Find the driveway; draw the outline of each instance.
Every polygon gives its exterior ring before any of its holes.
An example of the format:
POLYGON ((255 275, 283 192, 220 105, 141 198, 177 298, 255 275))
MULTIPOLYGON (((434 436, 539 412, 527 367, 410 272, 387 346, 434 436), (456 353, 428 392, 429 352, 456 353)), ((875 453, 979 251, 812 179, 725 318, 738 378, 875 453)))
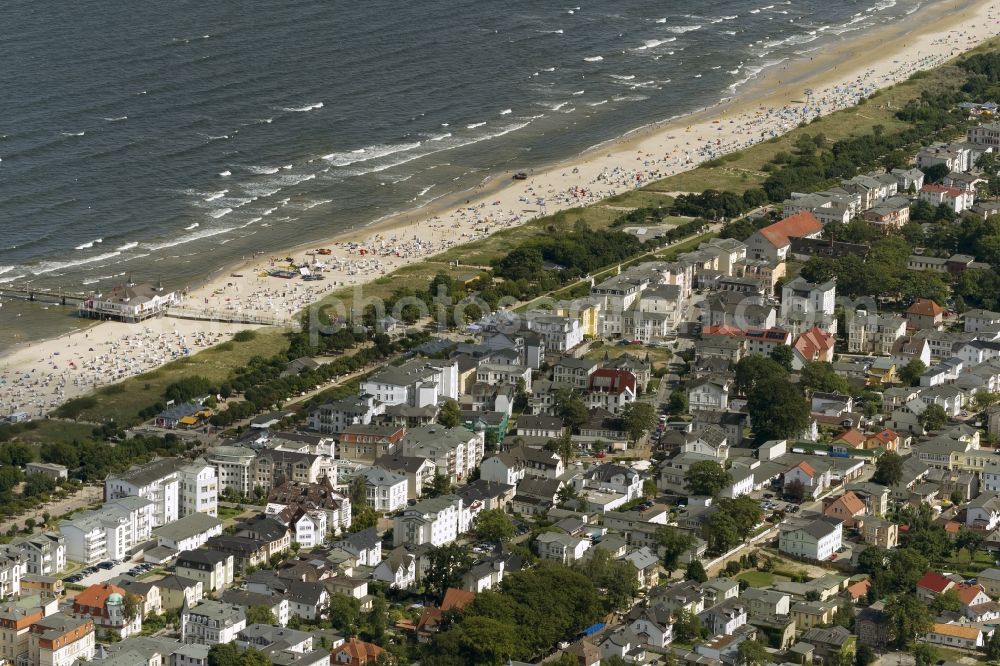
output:
POLYGON ((131 561, 127 561, 117 565, 108 570, 100 569, 96 572, 85 577, 76 584, 86 587, 91 585, 103 583, 115 577, 126 574, 136 563, 131 561))

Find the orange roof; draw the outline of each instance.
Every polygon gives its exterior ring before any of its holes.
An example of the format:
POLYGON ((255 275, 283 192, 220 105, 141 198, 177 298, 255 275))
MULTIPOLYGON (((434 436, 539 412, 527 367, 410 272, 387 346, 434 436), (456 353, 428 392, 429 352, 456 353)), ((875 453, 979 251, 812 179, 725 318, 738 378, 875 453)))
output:
POLYGON ((359 640, 357 637, 352 637, 335 650, 334 654, 346 653, 350 659, 350 666, 371 664, 375 664, 379 656, 383 650, 379 646, 359 640))
POLYGON ((906 314, 910 314, 922 316, 930 316, 935 317, 944 313, 944 309, 932 300, 920 298, 907 309, 906 314))
POLYGON ((958 521, 951 520, 944 524, 944 530, 948 533, 952 535, 957 535, 961 530, 963 528, 963 524, 956 522, 958 521))
POLYGON ((833 504, 841 504, 846 511, 851 515, 856 515, 865 510, 865 504, 853 491, 849 491, 832 503, 833 504))
POLYGON ((885 444, 895 441, 900 436, 893 430, 887 428, 880 432, 870 436, 869 439, 873 439, 885 444))
POLYGON ((846 590, 852 599, 858 599, 866 595, 872 584, 866 579, 857 582, 847 587, 846 590))
POLYGON ((981 585, 972 585, 963 583, 956 586, 958 597, 962 604, 967 606, 971 604, 983 589, 981 585))
POLYGON ((454 609, 463 609, 475 599, 475 593, 455 588, 448 588, 439 609, 443 611, 448 611, 454 609))
POLYGON ((806 237, 817 233, 823 229, 822 223, 809 211, 802 211, 759 230, 762 236, 775 247, 784 247, 790 245, 790 239, 796 237, 806 237))
POLYGON ((834 348, 835 342, 833 337, 818 327, 813 327, 807 331, 803 332, 796 340, 793 346, 805 360, 810 361, 819 359, 823 357, 825 353, 834 348))
POLYGON ((806 474, 810 477, 814 477, 816 473, 814 468, 806 462, 802 461, 788 470, 800 469, 806 474))
POLYGON ((978 640, 981 630, 975 627, 941 623, 934 623, 930 632, 969 640, 978 640))
POLYGON ((74 605, 78 607, 100 608, 104 608, 108 597, 115 592, 124 598, 127 593, 123 588, 107 583, 92 585, 81 592, 74 598, 74 605))
POLYGON ((842 432, 834 439, 834 443, 839 442, 843 442, 853 447, 858 447, 862 445, 866 439, 865 434, 856 428, 851 428, 842 432))

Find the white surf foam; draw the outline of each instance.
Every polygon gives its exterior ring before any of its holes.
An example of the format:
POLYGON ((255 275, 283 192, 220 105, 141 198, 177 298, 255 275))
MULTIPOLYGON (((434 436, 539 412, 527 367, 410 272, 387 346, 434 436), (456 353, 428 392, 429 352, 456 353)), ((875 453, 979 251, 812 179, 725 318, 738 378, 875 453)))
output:
POLYGON ((340 167, 384 157, 397 153, 413 150, 421 146, 421 141, 402 144, 378 144, 346 152, 323 154, 322 159, 328 162, 333 166, 340 167))
POLYGON ((233 208, 225 208, 214 210, 209 213, 210 216, 215 219, 218 219, 227 215, 233 211, 233 208))
POLYGON ((231 175, 231 171, 227 170, 224 171, 219 173, 218 175, 222 177, 227 177, 231 175))
POLYGON ((120 255, 120 252, 115 251, 76 260, 62 262, 50 261, 41 263, 34 267, 28 267, 28 270, 35 275, 41 275, 51 273, 57 271, 93 263, 102 262, 120 255))
POLYGON ((228 190, 223 190, 221 191, 215 192, 204 198, 204 202, 210 202, 221 198, 225 196, 228 192, 228 190))
POLYGON ((281 110, 288 112, 306 112, 318 109, 323 108, 324 104, 323 102, 318 102, 316 103, 310 104, 299 107, 281 107, 281 110))
POLYGON ((504 115, 508 115, 512 113, 512 109, 508 108, 500 111, 499 115, 504 116, 504 115))
POLYGON ((591 57, 586 57, 585 56, 584 61, 589 62, 596 62, 603 61, 603 57, 601 56, 593 56, 591 57))
POLYGON ((99 244, 103 242, 103 238, 99 238, 75 247, 76 250, 84 250, 93 248, 95 244, 99 244))
POLYGON ((118 251, 126 251, 138 247, 138 242, 132 242, 121 245, 115 249, 118 251))
POLYGON ((467 129, 473 129, 486 125, 486 123, 484 122, 480 122, 478 123, 474 123, 467 125, 467 129))
POLYGON ((108 122, 117 122, 127 120, 128 116, 122 116, 118 117, 105 117, 102 119, 108 122))

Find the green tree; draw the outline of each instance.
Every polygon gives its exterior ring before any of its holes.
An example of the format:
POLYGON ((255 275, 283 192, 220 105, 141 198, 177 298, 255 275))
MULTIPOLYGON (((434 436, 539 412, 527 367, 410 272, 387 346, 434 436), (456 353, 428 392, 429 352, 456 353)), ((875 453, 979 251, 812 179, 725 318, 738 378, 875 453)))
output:
POLYGON ((962 605, 961 600, 956 589, 950 589, 943 593, 936 595, 930 606, 932 611, 936 614, 940 614, 947 611, 956 612, 960 610, 962 605))
POLYGON ((925 430, 930 431, 938 430, 944 427, 949 421, 947 414, 942 406, 935 404, 930 404, 918 418, 919 423, 925 430))
POLYGON ((892 638, 892 646, 903 650, 912 642, 914 638, 925 633, 930 627, 932 622, 930 613, 926 604, 913 594, 905 593, 890 597, 885 606, 885 615, 892 638))
POLYGON ((735 368, 735 374, 734 389, 737 394, 748 396, 760 385, 766 385, 787 380, 788 372, 781 363, 773 359, 750 353, 738 362, 735 368))
POLYGON ((778 363, 787 372, 791 372, 794 355, 790 346, 782 344, 783 345, 776 345, 768 357, 778 363))
POLYGON ((569 428, 566 428, 561 436, 555 439, 549 439, 545 444, 544 448, 557 454, 563 461, 564 465, 569 463, 573 456, 574 450, 571 431, 569 428))
POLYGON ((607 610, 612 611, 621 610, 631 606, 639 592, 638 580, 631 564, 627 561, 614 559, 609 551, 602 549, 595 549, 592 554, 578 565, 579 569, 600 588, 604 590, 607 610))
POLYGON ((966 550, 970 556, 970 558, 974 558, 976 552, 983 546, 985 539, 982 533, 962 527, 955 538, 954 543, 956 550, 966 550))
POLYGON ((623 408, 621 416, 622 426, 634 445, 645 434, 654 428, 657 420, 655 410, 651 404, 643 402, 633 402, 628 404, 623 408))
POLYGON ((859 644, 856 649, 855 658, 855 666, 869 666, 873 663, 878 660, 878 656, 872 648, 865 644, 859 644))
POLYGON ((927 366, 919 359, 915 358, 909 361, 901 370, 899 376, 902 383, 907 386, 915 386, 919 385, 919 377, 927 370, 927 366))
POLYGON ((675 639, 684 642, 691 642, 702 638, 707 635, 707 631, 697 615, 686 610, 681 610, 677 615, 674 626, 675 639))
POLYGON ((671 391, 668 401, 668 410, 670 414, 677 415, 686 413, 688 409, 688 400, 687 391, 679 387, 671 391))
POLYGON ((771 662, 771 656, 764 645, 756 640, 744 640, 738 645, 736 662, 738 666, 763 666, 771 662))
POLYGON ((434 476, 429 485, 424 488, 424 495, 431 498, 452 493, 452 484, 450 478, 445 474, 436 470, 434 476))
POLYGON ((897 484, 901 481, 903 472, 903 458, 894 452, 887 452, 878 458, 876 462, 876 468, 872 478, 873 482, 886 486, 893 486, 897 484))
POLYGON ((789 501, 797 504, 801 504, 805 498, 806 491, 804 483, 798 479, 794 479, 784 484, 783 489, 783 496, 789 501))
POLYGON ((708 576, 700 560, 692 559, 688 564, 686 569, 685 576, 685 580, 691 580, 698 583, 703 583, 708 580, 708 576))
POLYGON ((561 418, 566 427, 575 432, 588 421, 589 415, 586 404, 576 392, 571 389, 564 388, 556 390, 553 397, 555 415, 561 418))
POLYGON ((367 498, 366 476, 359 474, 351 480, 349 487, 349 496, 351 501, 352 513, 355 515, 368 505, 367 498))
POLYGON ((328 614, 333 628, 343 634, 352 635, 359 633, 362 614, 359 600, 349 595, 341 593, 331 594, 328 604, 328 614))
POLYGON ((794 387, 786 381, 762 383, 748 396, 747 407, 757 440, 762 442, 774 439, 786 439, 796 436, 808 426, 810 415, 810 405, 803 395, 794 387))
POLYGON ((689 533, 672 526, 665 526, 657 529, 653 536, 657 551, 663 554, 663 566, 670 574, 679 567, 679 558, 694 545, 694 537, 689 533))
POLYGON ((1000 660, 1000 631, 995 631, 984 647, 987 659, 992 662, 1000 660))
POLYGON ((473 532, 477 539, 492 542, 506 542, 511 540, 515 533, 514 526, 509 516, 501 509, 481 510, 473 521, 473 532))
POLYGON ((717 496, 723 488, 732 483, 731 475, 717 462, 710 460, 703 460, 693 463, 685 472, 685 486, 689 493, 693 495, 717 496))
POLYGON ((833 619, 833 624, 841 626, 852 631, 854 630, 855 616, 853 606, 849 603, 845 602, 840 605, 835 612, 833 619))
POLYGON ((247 625, 257 624, 274 625, 278 625, 278 620, 272 610, 265 605, 249 607, 246 612, 246 619, 247 625))
POLYGON ((437 418, 438 423, 447 428, 453 428, 458 427, 461 423, 462 417, 460 407, 456 401, 452 399, 447 399, 439 411, 437 418))
POLYGON ((456 543, 452 543, 433 548, 428 555, 428 566, 424 576, 424 583, 429 593, 441 599, 449 587, 462 588, 462 576, 472 567, 472 559, 465 547, 456 543))
POLYGON ((910 652, 914 659, 915 666, 931 666, 939 661, 939 654, 938 649, 926 642, 921 641, 915 643, 911 648, 910 652))
POLYGON ((34 448, 27 444, 19 442, 7 442, 0 450, 0 464, 21 467, 34 460, 34 448))
POLYGON ((734 518, 722 511, 717 511, 710 516, 706 524, 703 536, 708 546, 709 551, 716 554, 725 553, 741 542, 739 526, 734 518))
POLYGON ((360 510, 355 513, 352 505, 352 520, 348 531, 353 533, 358 532, 377 526, 379 515, 377 511, 371 507, 366 505, 362 505, 360 510))
POLYGON ((845 378, 835 373, 831 363, 816 361, 808 361, 804 366, 800 373, 802 384, 811 390, 816 391, 846 395, 850 395, 850 386, 845 378))

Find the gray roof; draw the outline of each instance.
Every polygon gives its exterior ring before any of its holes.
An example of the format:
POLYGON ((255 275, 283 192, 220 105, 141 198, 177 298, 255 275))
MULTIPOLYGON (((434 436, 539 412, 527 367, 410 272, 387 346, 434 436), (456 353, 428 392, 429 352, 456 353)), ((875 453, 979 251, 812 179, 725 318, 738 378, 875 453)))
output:
POLYGON ((153 535, 172 540, 179 540, 211 530, 222 525, 222 521, 215 517, 202 513, 193 513, 155 529, 153 535))
POLYGON ((132 466, 125 472, 117 475, 112 474, 107 478, 126 481, 138 487, 143 487, 177 472, 179 468, 188 463, 184 460, 179 458, 160 458, 144 464, 132 466))
POLYGON ((228 626, 245 619, 245 613, 242 607, 231 604, 210 600, 202 600, 199 604, 187 610, 188 613, 213 619, 228 626))

